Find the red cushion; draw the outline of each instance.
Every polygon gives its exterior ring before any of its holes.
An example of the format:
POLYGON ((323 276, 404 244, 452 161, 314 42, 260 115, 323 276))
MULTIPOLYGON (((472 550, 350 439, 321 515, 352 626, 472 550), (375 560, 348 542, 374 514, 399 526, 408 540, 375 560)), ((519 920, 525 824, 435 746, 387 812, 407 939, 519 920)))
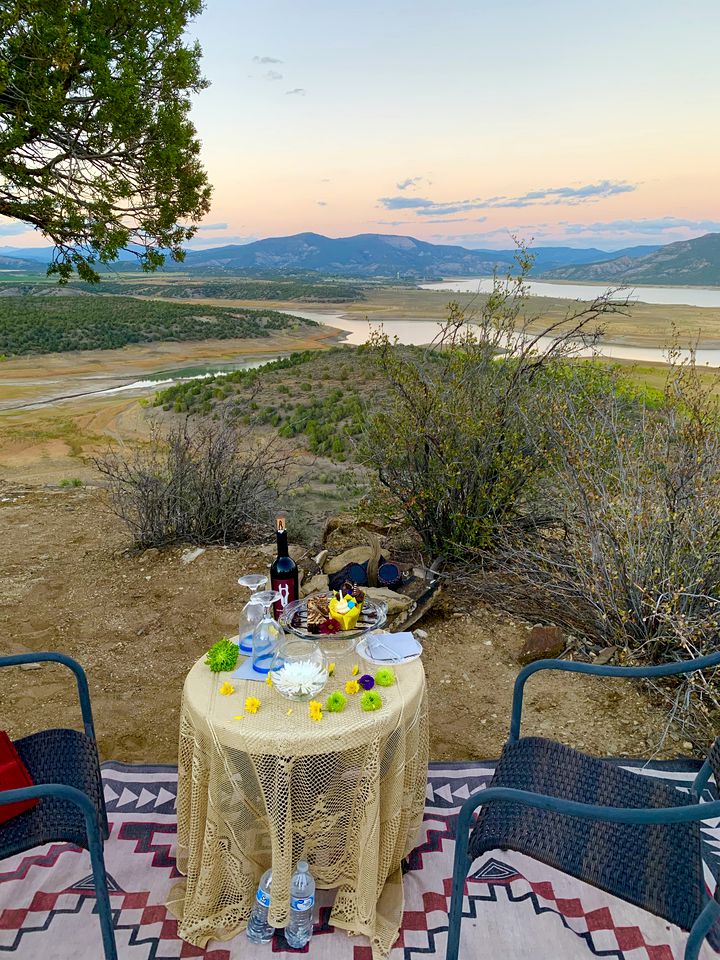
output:
MULTIPOLYGON (((33 781, 26 767, 19 756, 14 745, 5 731, 0 731, 0 791, 22 788, 34 785, 33 781)), ((10 804, 0 804, 0 824, 30 809, 38 804, 39 800, 29 800, 10 804)))

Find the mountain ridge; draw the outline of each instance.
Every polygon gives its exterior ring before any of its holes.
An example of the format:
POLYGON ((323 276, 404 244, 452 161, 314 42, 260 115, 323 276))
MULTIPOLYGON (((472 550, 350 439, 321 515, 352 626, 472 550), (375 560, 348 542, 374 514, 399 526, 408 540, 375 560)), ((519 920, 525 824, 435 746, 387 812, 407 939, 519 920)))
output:
POLYGON ((610 260, 586 263, 579 265, 568 265, 548 271, 545 278, 594 282, 610 282, 615 284, 634 285, 720 286, 720 233, 710 233, 693 239, 673 242, 643 256, 637 257, 620 256, 610 260))

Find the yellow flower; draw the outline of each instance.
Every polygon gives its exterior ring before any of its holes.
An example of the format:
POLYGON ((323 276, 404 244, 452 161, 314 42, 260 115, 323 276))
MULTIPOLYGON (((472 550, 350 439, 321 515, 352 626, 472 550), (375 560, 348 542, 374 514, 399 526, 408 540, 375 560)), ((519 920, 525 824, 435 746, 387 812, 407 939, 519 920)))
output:
POLYGON ((273 683, 270 673, 268 673, 266 677, 266 681, 265 681, 268 686, 272 687, 273 683))
POLYGON ((287 712, 287 716, 293 715, 292 714, 293 712, 293 708, 289 708, 287 712))
POLYGON ((261 701, 256 698, 251 696, 246 698, 245 705, 245 711, 252 714, 256 714, 261 705, 261 701))
POLYGON ((230 683, 226 681, 220 686, 219 690, 219 694, 225 696, 231 695, 235 692, 235 688, 230 683))
POLYGON ((352 668, 352 674, 353 676, 357 676, 359 672, 359 667, 356 663, 352 668))
POLYGON ((335 666, 336 666, 335 662, 331 662, 328 667, 328 674, 329 676, 333 676, 335 670, 335 666))
POLYGON ((243 720, 245 716, 241 715, 237 715, 233 717, 233 719, 238 720, 243 720))
POLYGON ((358 681, 354 680, 348 680, 345 684, 345 692, 350 695, 355 694, 359 692, 360 688, 358 681))
POLYGON ((313 700, 308 703, 309 711, 309 715, 311 720, 318 721, 322 720, 323 716, 322 708, 322 704, 318 701, 313 700))

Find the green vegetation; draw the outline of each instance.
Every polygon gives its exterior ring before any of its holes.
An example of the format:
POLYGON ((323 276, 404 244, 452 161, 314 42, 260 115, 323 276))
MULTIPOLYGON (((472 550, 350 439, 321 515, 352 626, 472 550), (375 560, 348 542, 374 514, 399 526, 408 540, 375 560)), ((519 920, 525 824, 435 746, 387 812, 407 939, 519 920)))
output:
POLYGON ((310 452, 341 462, 353 457, 357 442, 363 431, 367 407, 375 405, 380 400, 380 381, 363 348, 340 346, 328 350, 298 352, 254 370, 245 370, 175 385, 160 391, 153 402, 167 411, 188 414, 217 415, 227 407, 243 423, 274 427, 283 438, 303 437, 310 452))
POLYGON ((71 478, 64 478, 60 480, 59 485, 62 488, 78 488, 83 486, 82 480, 76 477, 71 478))
POLYGON ((204 306, 200 308, 187 304, 143 301, 124 297, 101 299, 93 297, 35 297, 21 300, 10 298, 0 298, 0 352, 12 355, 94 349, 112 349, 135 343, 143 343, 161 340, 193 340, 267 337, 271 331, 293 329, 317 324, 274 311, 204 306))
POLYGON ((297 279, 249 279, 232 281, 220 280, 177 282, 141 282, 104 280, 100 287, 83 285, 83 289, 102 294, 113 294, 170 299, 213 299, 321 302, 342 302, 363 301, 365 297, 361 286, 344 281, 331 282, 317 281, 309 282, 297 279))

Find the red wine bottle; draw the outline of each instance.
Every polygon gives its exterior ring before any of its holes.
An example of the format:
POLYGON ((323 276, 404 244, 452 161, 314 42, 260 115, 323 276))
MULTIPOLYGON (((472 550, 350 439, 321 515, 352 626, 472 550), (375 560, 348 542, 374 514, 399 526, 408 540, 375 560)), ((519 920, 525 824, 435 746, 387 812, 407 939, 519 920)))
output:
POLYGON ((298 570, 294 560, 289 556, 288 547, 288 537, 284 517, 278 517, 276 523, 277 547, 277 556, 271 567, 271 588, 280 592, 281 598, 274 605, 274 615, 277 620, 287 604, 299 598, 298 570))

